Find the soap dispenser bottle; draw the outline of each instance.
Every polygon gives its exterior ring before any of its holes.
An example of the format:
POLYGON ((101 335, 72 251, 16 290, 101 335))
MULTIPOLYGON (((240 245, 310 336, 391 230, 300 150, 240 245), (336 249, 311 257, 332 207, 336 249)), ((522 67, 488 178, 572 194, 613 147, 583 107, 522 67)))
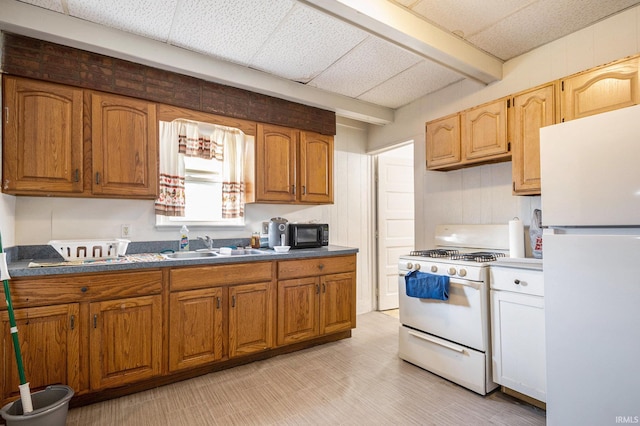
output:
POLYGON ((180 232, 179 249, 181 251, 188 251, 189 249, 189 238, 188 233, 189 233, 188 229, 186 225, 183 225, 180 232))

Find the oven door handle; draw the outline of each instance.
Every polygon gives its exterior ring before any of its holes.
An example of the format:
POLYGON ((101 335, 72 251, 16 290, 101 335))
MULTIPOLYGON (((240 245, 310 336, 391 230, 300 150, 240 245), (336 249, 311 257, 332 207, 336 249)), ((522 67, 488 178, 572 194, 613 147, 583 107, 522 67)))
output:
POLYGON ((450 344, 432 339, 422 334, 419 334, 413 331, 408 331, 408 334, 415 337, 446 348, 462 354, 464 353, 464 349, 460 347, 454 346, 450 344))
MULTIPOLYGON (((465 286, 473 288, 475 290, 480 290, 481 286, 482 285, 471 281, 461 282, 454 278, 450 280, 450 284, 453 284, 465 286)), ((399 277, 405 277, 407 273, 398 273, 399 277)))

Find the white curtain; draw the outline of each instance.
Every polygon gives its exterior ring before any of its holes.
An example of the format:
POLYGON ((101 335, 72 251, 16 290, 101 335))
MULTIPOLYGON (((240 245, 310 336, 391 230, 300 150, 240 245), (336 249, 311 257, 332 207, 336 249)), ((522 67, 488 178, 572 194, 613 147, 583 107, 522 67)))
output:
POLYGON ((223 161, 222 204, 222 218, 238 218, 244 216, 244 192, 243 171, 244 157, 245 135, 240 129, 224 126, 207 124, 201 127, 214 130, 205 132, 200 130, 197 122, 185 120, 174 120, 172 123, 160 121, 160 196, 156 202, 156 214, 168 216, 184 216, 185 197, 184 186, 185 177, 184 156, 190 156, 223 161))
POLYGON ((159 196, 155 203, 155 211, 157 215, 172 216, 184 216, 185 202, 185 175, 184 162, 181 155, 179 155, 179 145, 182 123, 176 121, 172 122, 167 122, 159 121, 159 196))

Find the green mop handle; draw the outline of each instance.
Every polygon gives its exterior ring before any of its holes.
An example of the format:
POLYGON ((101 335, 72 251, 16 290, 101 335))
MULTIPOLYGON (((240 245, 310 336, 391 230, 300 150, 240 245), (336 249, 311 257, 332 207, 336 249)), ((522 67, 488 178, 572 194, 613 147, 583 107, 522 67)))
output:
MULTIPOLYGON (((23 385, 27 383, 24 371, 24 369, 18 336, 18 332, 15 319, 9 288, 8 279, 3 279, 3 283, 5 296, 7 305, 13 343, 17 365, 19 376, 20 384, 23 385)), ((2 239, 0 234, 0 254, 3 254, 2 239)))

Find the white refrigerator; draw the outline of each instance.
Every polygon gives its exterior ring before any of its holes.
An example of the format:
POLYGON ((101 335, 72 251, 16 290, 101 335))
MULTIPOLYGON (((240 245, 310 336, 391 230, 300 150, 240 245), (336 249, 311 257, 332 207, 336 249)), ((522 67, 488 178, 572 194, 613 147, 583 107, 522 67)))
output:
POLYGON ((577 425, 612 425, 624 423, 640 424, 640 105, 618 110, 543 128, 540 133, 541 177, 542 190, 543 262, 545 297, 547 389, 547 423, 552 426, 577 425))

